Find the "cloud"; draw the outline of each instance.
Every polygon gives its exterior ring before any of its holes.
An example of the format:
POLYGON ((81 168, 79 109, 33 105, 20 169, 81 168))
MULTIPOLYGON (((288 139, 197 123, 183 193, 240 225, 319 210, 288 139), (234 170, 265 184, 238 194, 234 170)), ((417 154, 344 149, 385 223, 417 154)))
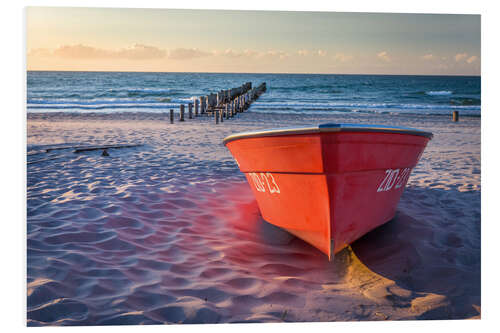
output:
POLYGON ((223 55, 227 57, 237 58, 241 57, 245 55, 243 52, 238 52, 231 49, 228 49, 224 51, 223 55))
POLYGON ((214 50, 212 53, 215 56, 223 56, 231 58, 242 58, 240 57, 256 58, 260 56, 264 56, 266 54, 265 53, 247 49, 243 51, 238 51, 231 49, 227 49, 223 51, 214 50))
POLYGON ((232 49, 227 49, 223 51, 215 50, 211 51, 211 55, 216 56, 223 56, 233 58, 238 58, 243 56, 244 54, 244 53, 236 51, 232 49))
POLYGON ((53 55, 63 58, 80 59, 91 59, 108 58, 112 57, 113 52, 102 49, 89 46, 81 44, 74 45, 64 45, 60 46, 53 51, 53 55))
POLYGON ((334 57, 335 60, 341 62, 346 62, 350 61, 353 57, 354 56, 344 54, 342 53, 336 53, 334 57))
POLYGON ((470 57, 465 61, 470 64, 471 64, 479 59, 478 58, 477 56, 472 56, 470 57))
POLYGON ((291 56, 289 53, 279 50, 257 51, 247 49, 243 51, 238 51, 233 49, 219 50, 214 50, 210 52, 205 51, 195 48, 179 48, 168 50, 142 44, 135 44, 127 48, 115 49, 106 49, 94 47, 82 44, 77 44, 73 45, 66 45, 60 46, 53 50, 41 48, 29 50, 28 56, 33 57, 56 57, 68 59, 122 59, 135 60, 158 59, 186 60, 211 56, 233 58, 247 58, 260 59, 262 58, 283 60, 291 56))
POLYGON ((131 47, 127 48, 117 51, 116 57, 121 58, 137 60, 148 59, 158 59, 166 57, 166 51, 153 46, 149 46, 141 44, 135 44, 131 47))
POLYGON ((282 60, 290 56, 290 54, 280 50, 269 50, 262 55, 263 57, 278 58, 281 60, 282 60))
POLYGON ((465 59, 466 57, 467 59, 468 54, 466 53, 458 53, 460 54, 456 54, 455 57, 455 61, 458 62, 459 62, 465 59))
POLYGON ((29 56, 46 56, 44 57, 53 56, 69 59, 129 59, 134 60, 155 59, 164 58, 167 52, 156 47, 139 44, 135 44, 130 47, 114 50, 108 50, 80 44, 76 44, 74 45, 63 45, 58 47, 52 51, 45 49, 38 49, 30 52, 29 56))
POLYGON ((28 56, 33 57, 49 57, 53 55, 53 53, 51 50, 44 48, 39 48, 35 49, 30 49, 28 52, 28 56))
POLYGON ((280 50, 256 51, 247 49, 243 51, 239 51, 231 49, 227 49, 223 51, 214 50, 211 54, 215 56, 219 56, 233 58, 252 58, 256 59, 267 58, 273 58, 284 59, 290 56, 290 54, 280 50))
POLYGON ((170 50, 168 53, 168 57, 169 59, 178 60, 184 60, 205 57, 212 55, 211 53, 199 50, 200 49, 194 48, 189 49, 183 48, 176 48, 178 49, 170 50))
POLYGON ((304 49, 300 50, 297 51, 297 52, 299 56, 305 56, 309 55, 309 51, 304 49))
POLYGON ((378 53, 377 56, 380 60, 387 62, 390 62, 391 60, 391 59, 386 51, 382 51, 378 53))
POLYGON ((328 53, 326 50, 319 49, 315 51, 310 51, 306 49, 301 49, 297 51, 297 55, 300 56, 313 56, 326 57, 328 53))
POLYGON ((431 60, 435 58, 433 54, 426 54, 421 57, 423 60, 431 60))
POLYGON ((252 50, 248 50, 248 49, 243 51, 243 56, 248 57, 257 57, 261 54, 259 52, 252 50))

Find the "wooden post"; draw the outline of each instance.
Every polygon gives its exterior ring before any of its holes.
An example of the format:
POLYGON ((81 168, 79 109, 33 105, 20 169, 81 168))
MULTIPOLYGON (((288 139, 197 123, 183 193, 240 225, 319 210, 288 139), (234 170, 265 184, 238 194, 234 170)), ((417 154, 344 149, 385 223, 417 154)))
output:
POLYGON ((216 96, 216 105, 218 106, 222 104, 223 96, 221 91, 219 91, 216 96))
POLYGON ((209 108, 213 108, 216 104, 216 94, 215 97, 213 93, 212 92, 209 96, 207 105, 211 107, 209 108))
POLYGON ((202 111, 203 105, 203 98, 201 95, 199 98, 199 105, 200 109, 199 110, 201 115, 203 113, 203 109, 202 111))
POLYGON ((227 103, 225 106, 225 111, 226 119, 229 119, 229 107, 227 103))
POLYGON ((219 122, 218 110, 215 110, 214 114, 215 120, 215 124, 218 124, 219 122))
POLYGON ((192 119, 193 118, 192 115, 193 104, 191 103, 189 103, 188 106, 188 115, 189 119, 192 119))
POLYGON ((195 117, 199 116, 198 115, 199 107, 199 100, 197 99, 195 99, 195 117))
POLYGON ((458 122, 459 120, 459 112, 457 111, 453 111, 453 122, 458 122))
POLYGON ((217 112, 219 112, 220 120, 221 124, 224 120, 224 114, 222 109, 221 109, 217 112))
POLYGON ((213 110, 213 94, 211 94, 207 96, 207 110, 206 108, 207 112, 209 109, 213 110))
POLYGON ((174 110, 172 109, 170 109, 170 123, 173 124, 174 122, 174 110))
POLYGON ((184 111, 185 107, 184 104, 181 104, 180 107, 180 117, 179 121, 184 121, 184 111))
POLYGON ((202 115, 203 114, 204 114, 206 110, 206 98, 205 96, 201 96, 200 98, 201 104, 200 103, 201 111, 200 109, 202 115))

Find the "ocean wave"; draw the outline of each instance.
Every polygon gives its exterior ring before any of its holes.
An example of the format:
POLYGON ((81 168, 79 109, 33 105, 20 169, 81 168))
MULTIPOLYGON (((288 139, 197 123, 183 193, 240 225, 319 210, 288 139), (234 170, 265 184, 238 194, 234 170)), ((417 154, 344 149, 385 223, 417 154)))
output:
POLYGON ((97 90, 94 89, 90 90, 81 89, 68 91, 68 89, 58 89, 32 90, 28 91, 28 98, 60 99, 74 98, 84 100, 90 100, 100 98, 134 98, 157 97, 170 97, 174 96, 185 95, 184 91, 170 88, 141 88, 123 87, 121 88, 113 88, 97 90))
POLYGON ((255 102, 253 105, 263 108, 280 108, 284 107, 303 108, 358 108, 381 109, 414 109, 431 110, 438 109, 442 110, 457 109, 461 109, 480 110, 480 105, 447 105, 425 104, 409 104, 387 103, 360 103, 338 102, 305 103, 300 101, 289 101, 287 102, 255 102))
POLYGON ((257 112, 305 112, 309 113, 354 112, 389 113, 414 112, 419 114, 434 113, 443 114, 458 109, 462 113, 481 114, 481 87, 478 78, 425 77, 387 76, 312 75, 236 74, 171 73, 163 74, 139 73, 90 73, 28 72, 27 108, 28 112, 124 112, 135 110, 146 112, 162 112, 171 108, 178 109, 179 105, 193 102, 192 96, 199 96, 237 85, 244 81, 258 82, 267 81, 269 90, 249 108, 257 112))
POLYGON ((191 103, 194 101, 190 98, 177 98, 165 97, 161 98, 159 97, 154 99, 148 98, 135 99, 133 98, 104 98, 87 100, 83 100, 72 98, 66 98, 53 100, 53 99, 34 98, 26 100, 29 106, 42 105, 52 105, 57 106, 62 105, 85 106, 108 105, 112 106, 115 105, 131 104, 138 105, 145 105, 169 102, 174 104, 191 103))
POLYGON ((133 89, 129 89, 117 90, 121 93, 125 93, 130 97, 137 97, 156 96, 169 94, 173 92, 173 89, 167 88, 131 88, 133 89))
MULTIPOLYGON (((281 108, 267 109, 269 108, 252 108, 249 110, 252 112, 265 113, 288 114, 342 114, 351 113, 374 114, 396 115, 401 114, 410 115, 441 116, 450 114, 449 110, 429 110, 401 109, 351 109, 347 110, 339 109, 303 109, 281 108)), ((463 116, 472 117, 481 117, 481 113, 473 110, 462 110, 460 114, 463 116)))
POLYGON ((433 96, 442 96, 454 94, 453 93, 452 91, 444 90, 442 91, 426 91, 425 94, 433 96))
POLYGON ((450 100, 450 103, 453 105, 473 106, 475 105, 480 106, 481 104, 481 100, 480 98, 464 97, 458 97, 450 100))
POLYGON ((338 88, 344 88, 344 86, 338 86, 334 84, 315 84, 317 85, 312 85, 290 86, 269 86, 269 91, 282 92, 294 92, 298 91, 305 92, 312 92, 331 93, 335 94, 344 92, 338 88))
MULTIPOLYGON (((375 113, 394 112, 398 113, 405 112, 416 112, 421 114, 428 113, 437 113, 441 114, 446 113, 452 110, 458 110, 472 114, 480 114, 481 106, 474 104, 470 101, 463 104, 457 103, 453 105, 419 104, 385 103, 333 102, 326 101, 320 102, 288 101, 276 101, 272 102, 258 101, 252 104, 251 109, 257 112, 270 111, 289 112, 293 113, 302 112, 310 113, 329 112, 370 112, 375 113)), ((127 110, 131 109, 138 110, 152 110, 156 111, 161 109, 178 108, 180 104, 187 104, 193 102, 193 98, 174 98, 134 100, 135 99, 102 99, 84 102, 72 99, 53 101, 39 100, 33 99, 28 101, 27 106, 28 112, 39 112, 45 110, 58 110, 62 111, 67 110, 97 111, 104 110, 127 110)))
POLYGON ((159 109, 176 108, 180 105, 177 103, 152 103, 146 104, 132 103, 130 104, 98 104, 92 105, 70 104, 43 104, 45 105, 29 104, 27 105, 28 111, 33 110, 65 110, 69 109, 74 110, 98 110, 111 109, 109 110, 118 109, 159 109))

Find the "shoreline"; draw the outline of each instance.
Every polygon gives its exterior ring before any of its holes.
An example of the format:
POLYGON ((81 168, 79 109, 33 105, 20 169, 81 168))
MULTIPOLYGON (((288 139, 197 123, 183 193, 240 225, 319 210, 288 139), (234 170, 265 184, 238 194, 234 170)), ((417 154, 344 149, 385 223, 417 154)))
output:
MULTIPOLYGON (((293 113, 275 112, 271 111, 267 112, 256 112, 251 110, 244 111, 244 114, 257 115, 265 115, 277 117, 290 117, 303 119, 306 118, 314 119, 321 118, 337 117, 342 118, 342 116, 354 118, 360 118, 364 120, 371 117, 383 119, 390 117, 402 118, 400 120, 415 120, 429 118, 436 118, 442 120, 448 119, 452 124, 452 111, 448 114, 425 114, 409 113, 355 112, 341 112, 305 113, 293 113)), ((162 112, 114 112, 116 111, 105 112, 27 112, 26 116, 28 120, 55 118, 68 119, 107 119, 111 120, 124 119, 167 119, 170 114, 168 109, 162 112)), ((190 119, 186 119, 186 123, 202 119, 210 119, 214 118, 205 115, 190 119)), ((481 119, 481 115, 475 115, 459 114, 461 119, 466 118, 481 119)), ((174 114, 176 118, 174 123, 178 122, 179 109, 174 108, 174 114)), ((228 121, 234 121, 233 119, 228 121)))

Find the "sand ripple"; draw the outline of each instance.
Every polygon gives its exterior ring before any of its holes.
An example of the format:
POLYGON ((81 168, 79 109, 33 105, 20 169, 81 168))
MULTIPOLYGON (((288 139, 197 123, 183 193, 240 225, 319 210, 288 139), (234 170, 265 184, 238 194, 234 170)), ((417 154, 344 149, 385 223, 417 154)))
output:
MULTIPOLYGON (((110 157, 102 157, 99 152, 74 153, 64 149, 50 152, 52 159, 28 164, 27 230, 28 270, 28 324, 32 326, 57 325, 94 325, 352 320, 423 319, 465 318, 479 315, 480 303, 480 167, 478 123, 459 122, 457 132, 438 133, 449 125, 433 120, 404 118, 401 124, 430 130, 438 134, 411 178, 396 219, 367 235, 337 255, 332 262, 311 246, 262 220, 250 190, 229 154, 220 143, 221 138, 233 132, 260 127, 263 122, 280 126, 300 124, 305 120, 299 117, 247 113, 221 128, 205 124, 203 119, 170 126, 149 115, 134 121, 94 115, 67 117, 55 115, 52 123, 32 115, 28 122, 28 148, 36 150, 68 142, 86 144, 141 143, 145 146, 109 151, 110 157), (461 140, 460 150, 452 148, 461 140), (207 141, 199 142, 200 132, 207 141)), ((310 122, 359 122, 359 118, 336 116, 311 116, 310 122)), ((394 121, 380 116, 377 123, 394 121)))

